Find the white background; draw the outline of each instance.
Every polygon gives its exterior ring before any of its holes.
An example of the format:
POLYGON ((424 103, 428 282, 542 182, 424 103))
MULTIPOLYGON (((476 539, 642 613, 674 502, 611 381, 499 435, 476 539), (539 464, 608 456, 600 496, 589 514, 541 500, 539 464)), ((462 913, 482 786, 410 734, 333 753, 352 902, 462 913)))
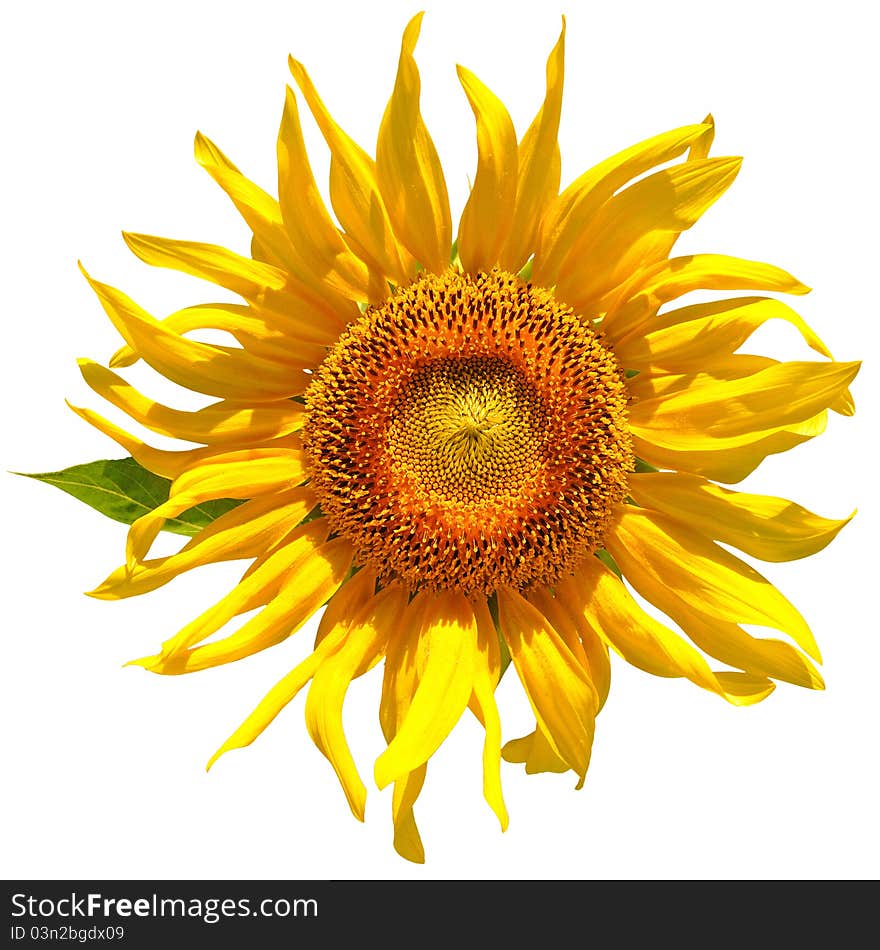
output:
MULTIPOLYGON (((77 376, 76 356, 106 360, 119 341, 75 267, 77 258, 157 314, 222 296, 207 284, 137 263, 118 237, 121 229, 220 243, 247 254, 246 232, 226 198, 192 159, 192 135, 199 127, 266 189, 275 188, 274 145, 290 51, 305 62, 338 122, 370 150, 392 85, 401 30, 416 7, 408 3, 154 2, 19 3, 5 17, 0 60, 3 94, 2 203, 3 569, 3 876, 9 878, 848 878, 877 876, 877 501, 877 291, 876 72, 868 3, 569 3, 565 101, 561 134, 564 184, 605 155, 657 132, 716 114, 716 154, 744 154, 746 164, 732 189, 678 245, 682 250, 730 253, 783 265, 816 289, 796 305, 840 358, 868 361, 854 386, 858 415, 832 418, 826 435, 764 465, 746 486, 789 496, 830 517, 861 511, 830 549, 807 561, 764 569, 808 617, 825 654, 826 693, 784 686, 757 708, 737 709, 683 681, 657 680, 616 662, 611 699, 601 716, 587 786, 575 793, 570 776, 525 776, 518 765, 503 769, 511 826, 504 836, 480 795, 480 731, 468 716, 433 760, 417 812, 429 859, 423 868, 402 861, 391 848, 390 793, 370 790, 364 826, 352 819, 331 770, 307 737, 300 696, 253 747, 228 755, 206 776, 206 758, 308 646, 309 632, 248 661, 191 676, 161 678, 121 663, 147 653, 224 592, 241 568, 207 569, 148 596, 112 605, 82 596, 122 560, 125 529, 52 488, 5 474, 5 470, 46 471, 123 453, 65 409, 64 398, 105 411, 77 376)), ((476 161, 472 116, 455 76, 456 61, 471 67, 507 104, 521 134, 542 101, 545 57, 557 38, 561 11, 546 5, 466 0, 429 9, 417 53, 423 76, 423 111, 445 165, 456 215, 476 161)), ((354 684, 345 713, 351 743, 367 784, 382 741, 375 723, 379 678, 375 673, 354 684)), ((531 729, 527 707, 512 671, 500 687, 507 739, 531 729)), ((809 358, 791 330, 756 337, 775 354, 809 358)), ((309 126, 316 173, 326 177, 327 154, 309 126)))

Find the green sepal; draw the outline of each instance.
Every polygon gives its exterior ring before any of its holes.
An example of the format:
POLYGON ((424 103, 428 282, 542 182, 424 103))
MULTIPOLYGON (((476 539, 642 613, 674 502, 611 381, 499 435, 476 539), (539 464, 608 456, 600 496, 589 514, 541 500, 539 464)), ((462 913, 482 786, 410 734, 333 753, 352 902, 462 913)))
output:
POLYGON ((511 661, 510 653, 506 642, 501 632, 499 611, 497 595, 494 591, 487 599, 487 603, 495 628, 498 640, 500 653, 500 663, 499 682, 509 666, 511 661))
POLYGON ((450 265, 457 270, 462 270, 461 261, 459 251, 459 243, 457 237, 451 246, 450 259, 450 265))
POLYGON ((614 558, 610 554, 607 550, 601 549, 595 552, 596 557, 616 574, 618 578, 622 580, 622 573, 614 558))
MULTIPOLYGON (((113 520, 129 524, 151 511, 168 499, 171 481, 154 474, 130 458, 101 460, 74 466, 61 471, 46 473, 15 473, 47 483, 63 490, 113 520)), ((204 502, 165 522, 163 529, 173 533, 191 536, 242 502, 231 499, 219 499, 204 502)))

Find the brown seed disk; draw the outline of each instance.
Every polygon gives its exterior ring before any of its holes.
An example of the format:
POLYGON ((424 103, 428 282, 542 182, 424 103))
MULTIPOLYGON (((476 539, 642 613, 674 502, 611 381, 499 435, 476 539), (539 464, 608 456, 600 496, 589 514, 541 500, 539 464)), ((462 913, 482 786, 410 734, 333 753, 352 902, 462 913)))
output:
POLYGON ((450 270, 440 275, 425 275, 349 326, 324 360, 306 394, 307 418, 303 436, 314 488, 333 529, 353 542, 360 563, 372 562, 385 579, 398 578, 411 588, 490 593, 503 584, 520 590, 537 583, 549 584, 601 545, 615 505, 623 499, 634 461, 626 421, 627 392, 619 363, 597 335, 549 293, 500 270, 470 275, 450 270))

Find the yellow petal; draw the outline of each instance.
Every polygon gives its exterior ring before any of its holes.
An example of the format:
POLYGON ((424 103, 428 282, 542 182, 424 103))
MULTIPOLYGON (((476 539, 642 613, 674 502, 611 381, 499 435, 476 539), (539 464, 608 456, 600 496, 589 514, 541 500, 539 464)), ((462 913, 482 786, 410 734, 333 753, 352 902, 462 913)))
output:
POLYGON ((309 487, 302 487, 290 491, 256 498, 235 507, 206 526, 176 554, 137 563, 131 570, 124 564, 88 595, 98 599, 115 600, 141 594, 158 588, 184 572, 209 563, 256 557, 266 549, 271 547, 302 520, 316 504, 316 497, 309 487))
POLYGON ((310 379, 301 371, 277 362, 250 355, 244 351, 231 351, 190 340, 174 332, 146 312, 120 291, 91 279, 83 270, 84 274, 98 297, 105 311, 126 342, 148 363, 161 374, 185 388, 226 399, 260 402, 284 399, 302 392, 310 379))
POLYGON ((217 631, 236 615, 266 603, 268 599, 267 593, 275 589, 277 580, 287 578, 293 571, 295 566, 307 563, 312 555, 325 541, 329 533, 329 527, 325 518, 320 518, 296 529, 290 534, 288 540, 263 562, 260 568, 252 573, 219 601, 184 627, 174 636, 163 643, 161 653, 163 658, 179 654, 192 645, 203 641, 217 631))
POLYGON ((337 774, 353 814, 363 822, 366 799, 366 790, 360 778, 344 735, 342 713, 347 689, 362 667, 383 653, 386 640, 406 604, 406 593, 399 585, 384 589, 366 605, 351 625, 342 646, 324 661, 315 674, 308 695, 305 712, 307 728, 318 749, 327 757, 337 774))
POLYGON ((597 691, 598 703, 597 713, 604 706, 610 691, 611 670, 608 648, 605 643, 585 621, 582 610, 578 607, 579 597, 575 594, 572 579, 569 577, 558 580, 555 585, 555 597, 549 599, 549 603, 542 598, 541 610, 569 645, 575 636, 579 640, 588 676, 597 691))
POLYGON ((546 587, 535 587, 526 597, 527 601, 541 613, 560 637, 574 657, 583 668, 588 678, 592 681, 590 666, 579 632, 568 613, 546 587))
POLYGON ((517 163, 518 180, 513 221, 498 258, 498 265, 514 274, 520 269, 535 250, 540 223, 544 213, 557 194, 560 177, 561 162, 557 138, 561 109, 564 69, 565 17, 559 38, 547 61, 546 74, 546 95, 541 108, 519 144, 517 163))
POLYGON ((812 555, 823 549, 851 519, 853 515, 841 520, 823 518, 786 499, 728 490, 697 476, 672 472, 634 474, 629 477, 629 492, 639 505, 660 511, 686 524, 710 538, 728 544, 765 561, 788 561, 812 555))
POLYGON ((413 807, 424 783, 427 766, 423 765, 394 784, 392 800, 392 816, 394 827, 394 836, 393 841, 395 849, 402 857, 414 863, 424 863, 425 857, 424 850, 415 820, 413 807))
MULTIPOLYGON (((312 368, 321 362, 326 354, 326 346, 335 339, 339 331, 331 327, 320 328, 312 321, 287 314, 280 323, 276 317, 254 306, 227 304, 212 304, 189 307, 174 313, 162 320, 163 326, 179 335, 202 329, 218 329, 231 334, 245 350, 257 356, 263 356, 299 368, 307 367, 312 368)), ((112 355, 109 366, 115 368, 133 365, 140 359, 139 354, 126 344, 112 355)))
POLYGON ((777 639, 752 637, 736 624, 728 623, 682 608, 675 620, 701 650, 722 662, 745 671, 753 676, 773 678, 811 689, 824 689, 823 679, 812 663, 795 648, 789 644, 777 639))
POLYGON ((339 292, 356 301, 369 299, 370 276, 366 265, 348 249, 325 206, 314 179, 302 134, 295 94, 287 86, 284 111, 278 137, 277 147, 280 206, 284 226, 298 255, 318 279, 325 281, 339 292))
POLYGON ((649 439, 633 437, 633 446, 637 456, 658 467, 674 469, 701 475, 721 482, 736 483, 746 477, 769 455, 787 451, 825 431, 827 423, 827 412, 823 411, 805 422, 769 430, 752 442, 744 444, 740 438, 707 440, 701 447, 692 448, 685 446, 679 449, 655 444, 649 439))
POLYGON ((662 304, 695 290, 765 290, 801 295, 809 292, 810 288, 785 271, 771 265, 724 255, 701 254, 662 260, 650 268, 637 271, 630 281, 624 282, 603 321, 603 330, 612 344, 621 342, 640 329, 648 320, 653 318, 662 304))
POLYGON ((349 630, 354 620, 373 597, 375 592, 377 572, 373 567, 364 567, 356 572, 329 600, 320 620, 315 640, 316 647, 328 636, 335 637, 349 630))
POLYGON ((578 238, 589 225, 602 205, 630 180, 657 166, 679 156, 700 137, 707 127, 703 125, 690 125, 655 136, 616 154, 583 174, 564 190, 551 204, 542 223, 532 274, 534 280, 545 287, 555 285, 562 264, 578 238))
POLYGON ((407 281, 411 270, 411 259, 398 244, 379 190, 375 162, 334 122, 319 96, 302 64, 290 57, 289 63, 290 69, 330 149, 331 154, 330 195, 333 208, 344 229, 363 250, 364 260, 373 264, 387 277, 399 284, 407 281))
POLYGON ((289 269, 295 268, 295 259, 292 246, 283 226, 280 208, 277 201, 243 175, 240 171, 214 143, 200 132, 196 133, 194 147, 196 160, 228 195, 262 247, 268 250, 270 258, 279 266, 289 269))
POLYGON ((607 201, 575 242, 560 270, 556 290, 560 297, 585 313, 593 312, 596 301, 647 264, 667 255, 679 233, 691 227, 731 184, 741 165, 740 158, 719 158, 683 163, 644 178, 607 201))
POLYGON ((348 312, 352 318, 358 312, 349 298, 313 273, 292 243, 283 222, 279 203, 248 180, 213 143, 200 133, 196 135, 196 158, 228 194, 253 232, 252 251, 253 258, 286 270, 285 290, 322 302, 324 306, 348 312))
POLYGON ((419 640, 424 663, 412 701, 396 734, 375 764, 375 780, 380 789, 416 769, 430 758, 457 722, 468 703, 474 684, 477 632, 473 609, 465 597, 457 592, 450 591, 434 595, 426 608, 419 640))
POLYGON ((264 448, 234 451, 216 454, 180 474, 171 486, 168 500, 135 521, 129 529, 126 546, 126 559, 131 570, 137 562, 143 559, 167 519, 175 517, 182 512, 203 502, 222 498, 245 499, 292 488, 306 478, 305 457, 301 450, 291 449, 284 450, 264 448))
MULTIPOLYGON (((290 563, 279 590, 274 591, 267 606, 228 637, 189 649, 177 644, 172 648, 165 645, 163 653, 151 663, 140 663, 154 672, 174 675, 193 672, 242 659, 282 642, 298 630, 342 584, 350 568, 353 557, 351 545, 344 538, 336 538, 322 545, 301 552, 290 563)), ((237 613, 257 605, 252 600, 235 608, 237 613)), ((197 639, 202 640, 205 627, 198 631, 197 639)), ((270 590, 271 579, 263 578, 270 590)), ((297 547, 294 541, 286 547, 297 547)))
POLYGON ((241 256, 225 248, 215 245, 170 239, 155 236, 125 232, 123 236, 127 244, 134 254, 148 264, 175 269, 212 282, 250 300, 258 301, 267 289, 283 290, 285 286, 286 276, 283 270, 265 263, 241 256))
POLYGON ((585 671, 546 618, 517 593, 506 588, 499 588, 498 595, 500 626, 518 675, 531 705, 540 729, 549 740, 555 753, 583 780, 589 764, 598 702, 597 694, 585 671))
POLYGON ((617 576, 597 558, 590 558, 576 575, 576 583, 582 587, 582 609, 588 623, 628 662, 654 675, 665 677, 683 677, 703 688, 716 693, 734 704, 759 701, 769 695, 774 686, 765 679, 758 677, 751 681, 754 688, 751 692, 743 689, 744 683, 736 678, 728 682, 712 671, 700 653, 677 634, 645 612, 635 601, 617 576), (734 690, 727 689, 733 683, 734 690))
POLYGON ((796 327, 810 347, 830 359, 831 355, 826 346, 795 311, 780 301, 766 298, 736 298, 697 305, 670 312, 653 321, 645 334, 631 337, 615 346, 615 353, 623 365, 638 369, 659 367, 672 372, 698 372, 719 357, 733 354, 758 328, 770 319, 782 319, 796 327))
POLYGON ((485 729, 485 738, 483 750, 483 788, 484 798, 498 817, 502 831, 507 829, 509 818, 503 798, 500 774, 501 748, 501 722, 494 696, 494 691, 499 679, 500 655, 498 636, 486 600, 480 597, 474 601, 473 606, 477 629, 477 655, 475 664, 472 702, 476 707, 476 712, 485 729))
POLYGON ((817 645, 805 620, 789 601, 757 571, 699 533, 658 512, 623 505, 616 526, 606 539, 606 547, 627 579, 644 598, 672 617, 676 614, 676 604, 682 602, 694 611, 729 622, 761 625, 785 632, 810 656, 821 662, 817 645))
POLYGON ((769 430, 804 422, 829 406, 850 384, 860 369, 860 362, 822 363, 792 361, 773 365, 743 378, 692 385, 683 390, 654 399, 640 400, 630 411, 631 431, 636 435, 654 444, 680 449, 709 447, 714 439, 739 439, 741 444, 758 441, 769 430))
MULTIPOLYGON (((420 664, 418 658, 423 617, 431 595, 423 591, 414 598, 403 611, 399 625, 388 640, 379 715, 381 726, 387 742, 391 742, 408 712, 418 685, 420 664)), ((423 785, 427 766, 422 765, 394 783, 392 799, 392 815, 394 826, 394 847, 405 859, 418 863, 424 862, 424 850, 415 820, 413 806, 423 785)))
MULTIPOLYGON (((293 315, 294 321, 314 323, 320 327, 329 322, 338 328, 357 311, 352 307, 347 318, 338 308, 348 308, 350 303, 329 290, 323 294, 308 287, 290 271, 258 259, 242 256, 220 246, 124 232, 123 237, 129 247, 138 257, 151 265, 170 268, 207 280, 240 295, 251 304, 273 310, 276 320, 283 321, 287 314, 293 315)), ((251 247, 267 255, 266 249, 255 238, 251 247)))
MULTIPOLYGON (((186 469, 217 454, 216 448, 210 447, 178 451, 158 449, 148 445, 90 409, 75 406, 68 402, 68 407, 87 422, 122 446, 137 462, 150 471, 165 478, 174 479, 186 469)), ((291 448, 299 445, 293 441, 294 437, 288 436, 256 447, 266 447, 291 448)))
POLYGON ((478 163, 474 182, 460 220, 458 239, 459 256, 465 272, 489 271, 496 263, 512 224, 516 200, 518 163, 516 133, 510 116, 503 104, 477 77, 463 67, 457 66, 458 76, 474 113, 477 131, 478 163))
POLYGON ((540 727, 536 726, 535 730, 526 736, 506 742, 502 750, 502 755, 505 761, 525 765, 526 774, 537 774, 546 772, 559 773, 567 772, 570 767, 555 751, 550 741, 540 727))
POLYGON ((406 607, 401 617, 401 623, 389 641, 387 647, 379 712, 380 725, 387 742, 391 742, 405 717, 418 684, 419 672, 418 654, 420 645, 423 613, 429 601, 429 594, 422 590, 406 607))
POLYGON ((377 144, 376 169, 378 185, 396 235, 417 261, 430 271, 438 274, 449 266, 452 225, 445 179, 436 150, 420 113, 420 78, 413 54, 419 34, 423 12, 410 19, 404 32, 394 88, 380 127, 377 144))
POLYGON ((325 637, 309 656, 276 684, 246 719, 212 756, 207 765, 208 770, 217 759, 227 751, 245 747, 254 741, 309 681, 325 659, 333 654, 344 642, 349 625, 336 627, 330 636, 325 637))
POLYGON ((172 409, 145 397, 115 373, 90 360, 82 359, 78 361, 84 380, 93 390, 141 424, 155 432, 174 438, 211 445, 240 441, 263 441, 287 435, 301 428, 304 420, 303 406, 286 399, 280 405, 253 408, 225 401, 191 412, 172 409))

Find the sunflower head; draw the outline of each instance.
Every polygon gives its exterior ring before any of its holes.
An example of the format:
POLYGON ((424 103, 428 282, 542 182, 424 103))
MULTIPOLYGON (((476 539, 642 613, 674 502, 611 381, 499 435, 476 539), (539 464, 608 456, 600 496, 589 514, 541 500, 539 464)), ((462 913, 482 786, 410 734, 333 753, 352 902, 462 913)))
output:
POLYGON ((316 634, 301 657, 214 755, 246 746, 304 689, 307 730, 338 776, 353 815, 363 819, 366 789, 341 725, 348 684, 381 666, 379 719, 387 744, 373 769, 379 788, 391 784, 395 848, 412 861, 425 856, 413 813, 430 758, 468 708, 485 728, 484 795, 504 828, 508 822, 499 777, 502 757, 534 771, 573 772, 582 785, 590 760, 596 717, 610 690, 609 650, 650 674, 686 680, 737 705, 758 702, 780 681, 821 689, 818 648, 806 621, 780 591, 731 548, 767 562, 796 559, 819 552, 844 525, 782 498, 730 490, 769 455, 791 449, 823 431, 829 411, 850 415, 857 363, 840 362, 779 294, 802 294, 808 288, 778 267, 715 253, 672 257, 675 241, 729 188, 740 159, 708 156, 715 130, 711 118, 656 135, 612 156, 560 189, 559 130, 565 27, 547 62, 545 98, 531 125, 519 136, 503 103, 469 71, 457 73, 476 122, 477 167, 455 236, 444 174, 420 109, 420 79, 414 56, 422 15, 406 26, 394 85, 372 158, 336 124, 300 62, 289 62, 300 96, 288 89, 278 140, 278 199, 257 188, 208 138, 196 136, 196 158, 232 200, 254 234, 249 256, 209 244, 130 234, 125 239, 143 261, 200 277, 238 295, 240 303, 192 305, 158 320, 117 289, 88 278, 124 344, 107 366, 80 361, 86 384, 143 428, 185 443, 177 450, 157 448, 87 408, 75 411, 130 452, 126 484, 150 488, 150 503, 115 511, 130 526, 123 564, 91 593, 106 600, 142 595, 205 563, 246 559, 240 582, 136 665, 162 675, 186 674, 245 658, 285 641, 320 613, 316 634), (142 360, 173 383, 211 398, 196 412, 166 406, 141 393, 114 371, 142 360), (772 318, 791 323, 820 359, 781 362, 747 351, 751 333, 772 318), (504 743, 495 690, 510 659, 534 713, 534 731, 504 743), (312 174, 299 120, 300 99, 312 113, 331 153, 328 209, 312 174), (182 527, 192 536, 175 554, 149 555, 159 530, 182 527), (680 302, 694 290, 750 292, 707 302, 680 302), (226 333, 226 345, 199 341, 204 329, 226 333))
POLYGON ((315 492, 333 528, 353 542, 359 562, 375 564, 383 580, 399 579, 412 589, 490 594, 503 585, 519 590, 552 582, 598 548, 616 505, 623 499, 633 459, 626 423, 627 392, 621 368, 596 333, 550 294, 499 270, 472 275, 450 268, 438 275, 426 274, 353 322, 331 349, 306 394, 307 417, 303 439, 315 492))

